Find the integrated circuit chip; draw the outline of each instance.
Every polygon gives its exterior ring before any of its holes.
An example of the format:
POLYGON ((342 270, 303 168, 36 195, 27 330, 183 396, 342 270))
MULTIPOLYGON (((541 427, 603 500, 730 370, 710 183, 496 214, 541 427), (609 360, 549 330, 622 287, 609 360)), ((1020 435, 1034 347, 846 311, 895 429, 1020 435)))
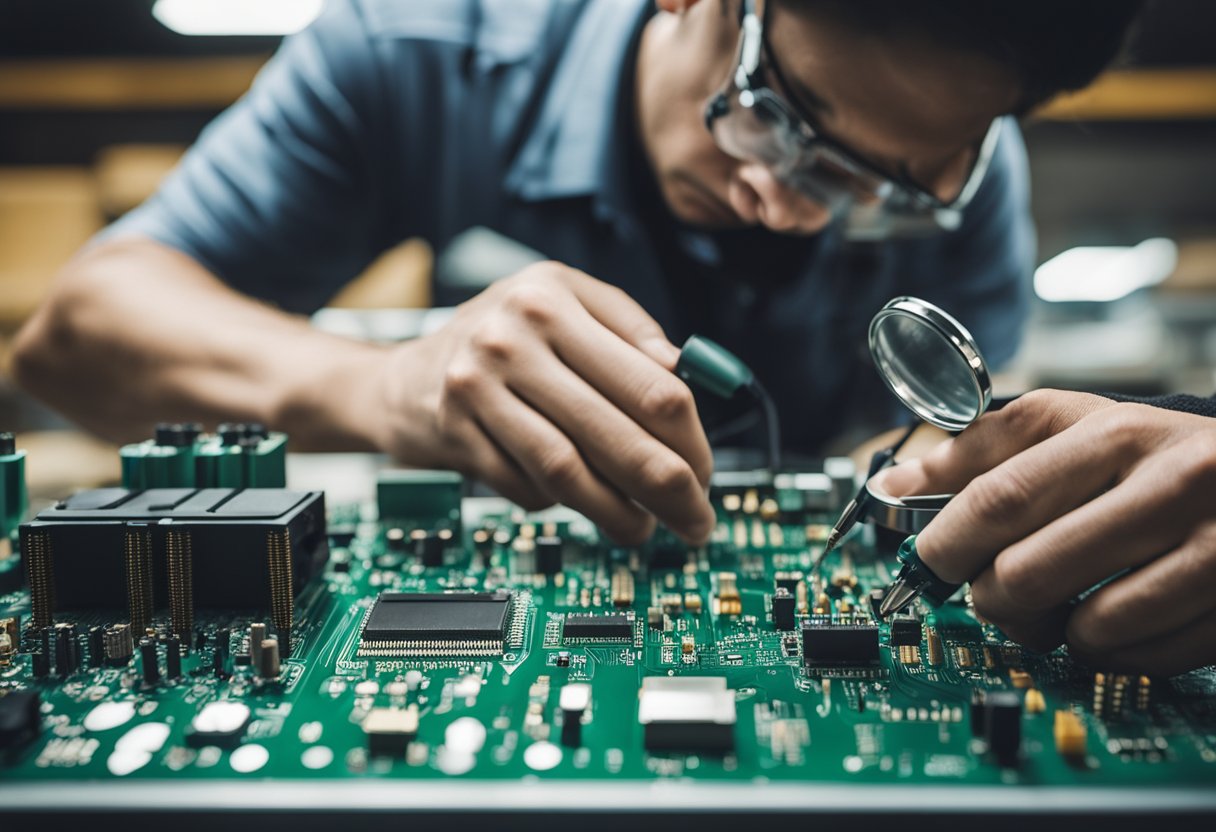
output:
POLYGON ((566 616, 562 631, 563 639, 606 640, 632 640, 634 633, 634 618, 631 614, 615 613, 599 615, 580 613, 571 613, 566 616))
POLYGON ((856 666, 877 664, 880 658, 878 629, 876 625, 806 622, 802 629, 804 662, 809 666, 827 665, 838 666, 856 666))
POLYGON ((449 657, 471 657, 494 656, 502 654, 509 627, 511 602, 511 594, 504 591, 493 593, 382 593, 367 616, 360 639, 359 656, 449 657))

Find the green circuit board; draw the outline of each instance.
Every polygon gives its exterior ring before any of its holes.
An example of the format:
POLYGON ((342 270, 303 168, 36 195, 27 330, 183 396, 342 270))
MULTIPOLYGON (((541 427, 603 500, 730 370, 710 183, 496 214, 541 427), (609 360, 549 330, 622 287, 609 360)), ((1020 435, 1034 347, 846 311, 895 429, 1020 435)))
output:
POLYGON ((439 780, 674 780, 1093 787, 1211 786, 1216 780, 1216 674, 1210 668, 1171 679, 1127 676, 1076 666, 1063 649, 1047 656, 1029 653, 974 616, 963 593, 939 609, 918 605, 899 638, 874 613, 871 593, 887 586, 895 569, 894 545, 861 528, 811 574, 841 496, 813 476, 719 483, 712 494, 721 520, 710 544, 692 551, 664 532, 637 550, 612 546, 588 521, 564 509, 529 515, 495 498, 458 497, 449 478, 407 482, 409 489, 381 491, 381 520, 376 505, 328 507, 327 555, 318 573, 296 592, 292 622, 276 677, 263 673, 249 626, 269 621, 270 609, 197 609, 182 648, 180 672, 168 668, 167 638, 176 626, 168 609, 153 610, 129 659, 92 662, 86 632, 132 618, 124 607, 54 612, 54 624, 72 624, 81 653, 71 669, 34 665, 40 645, 28 588, 0 596, 0 616, 18 623, 18 640, 0 668, 0 703, 21 692, 38 692, 39 723, 30 736, 10 740, 0 759, 0 781, 170 780, 256 778, 303 782, 319 779, 439 780))

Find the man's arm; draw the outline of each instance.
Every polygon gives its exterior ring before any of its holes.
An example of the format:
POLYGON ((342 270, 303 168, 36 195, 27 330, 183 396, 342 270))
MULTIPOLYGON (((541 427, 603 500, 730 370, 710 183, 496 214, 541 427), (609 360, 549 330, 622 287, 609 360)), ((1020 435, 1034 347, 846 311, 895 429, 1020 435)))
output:
POLYGON ((90 245, 60 275, 46 302, 18 338, 15 361, 18 380, 84 425, 117 439, 143 433, 157 420, 249 418, 289 431, 305 448, 381 449, 407 465, 459 469, 530 509, 561 502, 586 514, 622 543, 640 543, 659 520, 696 545, 707 539, 715 519, 705 493, 713 461, 689 389, 672 373, 677 353, 653 319, 624 293, 558 263, 537 264, 464 303, 448 326, 428 337, 390 348, 365 345, 311 331, 305 321, 254 300, 265 297, 293 311, 313 309, 376 254, 409 220, 386 211, 384 190, 416 184, 383 175, 391 153, 405 153, 375 122, 384 112, 374 39, 365 29, 358 4, 334 2, 315 26, 288 40, 245 98, 212 124, 156 196, 90 245))

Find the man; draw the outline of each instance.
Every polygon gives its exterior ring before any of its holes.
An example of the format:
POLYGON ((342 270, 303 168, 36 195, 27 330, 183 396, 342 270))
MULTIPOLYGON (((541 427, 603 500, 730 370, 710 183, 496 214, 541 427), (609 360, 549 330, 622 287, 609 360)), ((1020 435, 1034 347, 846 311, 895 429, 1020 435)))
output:
MULTIPOLYGON (((855 4, 841 0, 659 0, 657 16, 646 0, 542 0, 505 4, 482 0, 336 1, 313 28, 288 41, 246 97, 210 127, 157 197, 112 228, 71 264, 17 343, 15 370, 21 383, 96 432, 120 439, 161 419, 252 418, 288 431, 302 447, 383 449, 409 465, 458 469, 530 508, 561 501, 582 511, 622 543, 643 540, 658 519, 692 544, 706 540, 714 520, 704 493, 712 460, 691 394, 671 373, 683 337, 700 331, 743 356, 776 398, 792 447, 811 451, 860 417, 876 384, 856 365, 865 323, 887 297, 908 291, 936 302, 966 321, 994 363, 1011 356, 1025 310, 1024 281, 1033 259, 1022 148, 1011 119, 1058 92, 1086 85, 1117 51, 1137 2, 1008 3, 949 0, 855 4), (531 267, 470 299, 442 331, 390 349, 329 337, 254 297, 294 312, 313 310, 380 251, 409 236, 423 236, 438 247, 475 224, 489 226, 560 261, 531 267), (875 228, 940 221, 938 232, 869 246, 849 239, 867 215, 875 228)), ((440 300, 461 300, 440 284, 440 300)))

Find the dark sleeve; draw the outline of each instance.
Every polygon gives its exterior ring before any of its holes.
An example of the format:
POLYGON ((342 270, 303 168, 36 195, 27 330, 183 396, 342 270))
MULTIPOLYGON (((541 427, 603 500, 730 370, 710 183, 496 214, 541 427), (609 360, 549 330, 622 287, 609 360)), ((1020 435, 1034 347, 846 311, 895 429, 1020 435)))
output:
POLYGON ((376 116, 380 83, 374 49, 358 6, 352 2, 331 2, 322 16, 308 29, 287 39, 257 77, 251 90, 208 127, 154 196, 101 234, 104 240, 131 235, 148 237, 184 252, 234 288, 294 311, 307 312, 320 306, 379 253, 384 241, 377 239, 377 177, 373 176, 373 148, 381 125, 376 116))
POLYGON ((1209 398, 1179 394, 1171 394, 1154 397, 1137 397, 1108 393, 1099 394, 1114 401, 1140 403, 1160 408, 1197 415, 1216 418, 1216 395, 1209 398))

